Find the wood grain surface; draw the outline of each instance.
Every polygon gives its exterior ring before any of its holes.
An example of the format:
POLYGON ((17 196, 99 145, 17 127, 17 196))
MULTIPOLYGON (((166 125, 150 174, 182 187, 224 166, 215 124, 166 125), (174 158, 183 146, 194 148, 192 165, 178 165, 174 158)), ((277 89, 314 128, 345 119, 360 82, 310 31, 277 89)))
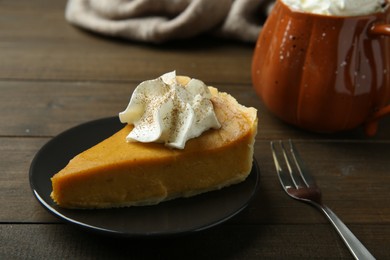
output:
POLYGON ((314 175, 323 192, 324 200, 378 259, 390 259, 390 117, 381 121, 378 134, 371 138, 365 137, 361 128, 338 134, 326 134, 311 133, 285 124, 268 112, 252 88, 250 73, 253 45, 217 39, 207 35, 198 38, 155 45, 112 39, 81 30, 68 24, 64 17, 65 0, 0 1, 0 225, 0 259, 311 259, 315 258, 336 259, 352 259, 351 255, 331 225, 320 212, 306 204, 292 200, 283 192, 277 178, 269 146, 270 140, 293 139, 309 172, 314 175), (243 212, 227 222, 209 230, 183 236, 160 239, 127 239, 103 236, 79 229, 56 218, 46 211, 34 197, 29 184, 29 169, 34 156, 44 144, 63 131, 79 124, 99 118, 115 116, 126 107, 131 93, 140 81, 156 77, 174 69, 180 74, 198 78, 235 96, 240 103, 257 108, 260 122, 255 147, 255 155, 261 173, 258 192, 253 200, 243 212))

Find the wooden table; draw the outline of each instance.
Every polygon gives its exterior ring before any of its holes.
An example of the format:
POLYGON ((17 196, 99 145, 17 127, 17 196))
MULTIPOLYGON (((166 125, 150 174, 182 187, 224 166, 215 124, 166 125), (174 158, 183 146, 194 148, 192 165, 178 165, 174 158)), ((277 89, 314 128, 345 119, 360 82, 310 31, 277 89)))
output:
POLYGON ((382 120, 378 134, 373 138, 365 138, 362 129, 335 135, 322 135, 310 133, 287 125, 272 116, 255 95, 251 85, 250 70, 253 45, 217 40, 207 37, 158 45, 144 44, 111 39, 95 35, 73 27, 64 20, 64 1, 34 0, 5 0, 0 3, 0 247, 0 259, 98 259, 102 258, 155 259, 205 259, 314 258, 351 259, 351 255, 329 222, 313 207, 290 199, 282 190, 276 175, 269 146, 271 140, 291 138, 298 148, 309 171, 314 175, 322 189, 325 201, 378 259, 390 259, 390 118, 382 120), (122 239, 93 234, 61 221, 47 212, 35 199, 29 186, 29 167, 34 156, 45 143, 66 129, 91 120, 115 115, 127 105, 130 94, 141 80, 154 78, 171 70, 200 79, 232 94, 244 105, 257 107, 260 121, 255 147, 255 157, 260 166, 261 174, 258 193, 247 208, 231 220, 211 229, 184 236, 160 239, 122 239))

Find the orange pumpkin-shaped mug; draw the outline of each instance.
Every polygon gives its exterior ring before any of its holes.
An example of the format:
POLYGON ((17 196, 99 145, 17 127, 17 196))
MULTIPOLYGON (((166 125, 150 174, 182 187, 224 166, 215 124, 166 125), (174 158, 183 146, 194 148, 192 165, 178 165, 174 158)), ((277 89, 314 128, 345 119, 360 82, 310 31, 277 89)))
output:
POLYGON ((277 0, 259 36, 253 56, 252 67, 252 79, 254 88, 268 109, 278 117, 287 122, 308 130, 328 133, 352 129, 364 123, 367 135, 375 135, 377 128, 377 121, 382 117, 390 113, 390 8, 388 3, 384 10, 373 14, 358 16, 333 16, 308 13, 293 10, 281 1, 277 0))

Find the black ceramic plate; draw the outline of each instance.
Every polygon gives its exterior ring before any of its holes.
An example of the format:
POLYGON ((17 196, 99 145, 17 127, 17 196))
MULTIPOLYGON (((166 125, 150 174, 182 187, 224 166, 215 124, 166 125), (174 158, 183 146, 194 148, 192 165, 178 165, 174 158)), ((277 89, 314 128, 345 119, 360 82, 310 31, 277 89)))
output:
POLYGON ((89 122, 67 130, 51 140, 40 149, 32 162, 29 175, 31 187, 36 198, 48 211, 63 220, 90 230, 121 236, 142 237, 179 234, 203 230, 212 227, 229 219, 245 208, 256 192, 259 175, 259 170, 255 160, 250 174, 246 181, 218 191, 213 191, 189 198, 177 199, 151 206, 133 207, 113 209, 85 210, 64 209, 57 206, 50 197, 51 189, 51 182, 50 178, 67 164, 69 160, 79 153, 90 147, 111 135, 123 126, 116 117, 112 117, 89 122))

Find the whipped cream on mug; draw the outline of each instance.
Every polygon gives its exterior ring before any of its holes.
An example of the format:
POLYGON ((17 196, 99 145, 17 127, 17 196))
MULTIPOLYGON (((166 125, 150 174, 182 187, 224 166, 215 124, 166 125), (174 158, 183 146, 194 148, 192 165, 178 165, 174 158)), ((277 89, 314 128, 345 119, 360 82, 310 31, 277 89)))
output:
POLYGON ((213 106, 210 99, 211 94, 208 88, 202 81, 195 79, 191 79, 186 86, 181 85, 176 79, 176 72, 174 71, 165 74, 156 79, 145 81, 139 84, 133 93, 128 106, 125 111, 119 113, 119 118, 122 123, 134 124, 134 128, 127 137, 126 140, 130 142, 134 141, 145 142, 161 142, 170 147, 183 149, 187 140, 199 136, 205 131, 211 128, 217 129, 221 127, 214 112, 213 106))
POLYGON ((365 15, 375 13, 383 10, 383 6, 386 0, 281 0, 288 6, 295 10, 312 13, 318 14, 340 16, 350 16, 365 15))

